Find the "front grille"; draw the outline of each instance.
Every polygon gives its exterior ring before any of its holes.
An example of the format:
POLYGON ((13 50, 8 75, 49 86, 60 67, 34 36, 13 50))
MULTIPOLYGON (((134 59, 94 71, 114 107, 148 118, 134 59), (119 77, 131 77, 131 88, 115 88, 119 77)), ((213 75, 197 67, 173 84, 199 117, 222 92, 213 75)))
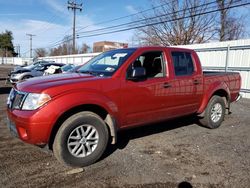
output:
POLYGON ((10 93, 8 98, 7 105, 9 109, 21 109, 21 107, 26 96, 26 93, 21 92, 14 89, 12 89, 10 93))

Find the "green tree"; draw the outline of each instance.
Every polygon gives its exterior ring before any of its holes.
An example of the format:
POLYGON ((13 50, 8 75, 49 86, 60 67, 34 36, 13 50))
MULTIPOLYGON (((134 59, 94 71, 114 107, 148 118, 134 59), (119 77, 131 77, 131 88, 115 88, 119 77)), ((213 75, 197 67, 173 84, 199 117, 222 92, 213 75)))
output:
POLYGON ((13 38, 13 35, 11 31, 6 30, 6 31, 0 34, 0 55, 4 57, 6 56, 8 57, 13 56, 17 56, 17 53, 14 51, 14 47, 12 42, 13 38))

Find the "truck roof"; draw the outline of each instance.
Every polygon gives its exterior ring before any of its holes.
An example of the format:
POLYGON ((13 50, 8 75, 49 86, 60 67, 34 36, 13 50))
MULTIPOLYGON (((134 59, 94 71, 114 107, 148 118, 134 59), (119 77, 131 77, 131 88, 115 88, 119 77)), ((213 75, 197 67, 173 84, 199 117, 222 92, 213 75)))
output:
POLYGON ((152 50, 152 49, 156 50, 159 49, 157 50, 167 49, 171 49, 182 50, 189 51, 193 51, 192 49, 184 48, 173 46, 166 46, 168 47, 162 46, 141 46, 139 47, 134 47, 128 48, 126 49, 136 50, 140 49, 145 50, 152 50))

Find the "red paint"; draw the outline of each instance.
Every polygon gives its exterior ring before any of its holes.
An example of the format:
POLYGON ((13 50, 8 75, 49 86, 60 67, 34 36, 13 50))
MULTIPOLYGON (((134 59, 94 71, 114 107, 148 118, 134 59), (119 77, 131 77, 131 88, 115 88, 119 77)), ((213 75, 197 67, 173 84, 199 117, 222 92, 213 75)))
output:
POLYGON ((231 102, 236 100, 241 86, 241 79, 239 74, 221 74, 205 76, 203 75, 198 56, 193 50, 174 48, 152 47, 144 47, 137 49, 115 73, 112 77, 97 77, 84 74, 73 73, 71 74, 61 74, 50 77, 40 77, 16 85, 16 90, 27 92, 42 93, 46 93, 50 95, 52 99, 49 103, 39 109, 32 111, 12 110, 8 109, 8 117, 15 123, 20 139, 31 144, 44 144, 48 143, 52 129, 56 122, 62 114, 75 107, 86 104, 94 104, 103 108, 116 119, 117 129, 144 124, 195 113, 202 113, 212 95, 219 90, 223 90, 228 93, 231 102), (144 81, 134 82, 126 79, 126 71, 130 64, 142 53, 148 51, 155 51, 158 50, 163 51, 166 62, 166 77, 148 79, 144 81), (189 76, 175 76, 173 64, 171 56, 171 51, 182 51, 191 53, 195 66, 195 72, 189 76), (170 88, 163 88, 164 83, 171 84, 170 88), (193 84, 196 79, 200 83, 197 85, 193 84))

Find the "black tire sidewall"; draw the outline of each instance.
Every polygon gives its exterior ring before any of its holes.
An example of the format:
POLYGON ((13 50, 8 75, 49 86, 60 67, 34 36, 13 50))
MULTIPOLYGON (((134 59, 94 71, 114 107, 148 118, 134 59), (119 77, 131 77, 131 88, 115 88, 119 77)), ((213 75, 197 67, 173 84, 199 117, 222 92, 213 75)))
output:
POLYGON ((91 112, 82 112, 72 116, 67 120, 63 123, 58 132, 55 139, 55 148, 56 156, 60 161, 69 166, 76 167, 80 167, 87 166, 95 162, 101 157, 105 150, 107 146, 108 140, 108 131, 106 126, 103 120, 97 115, 91 112), (79 158, 72 155, 69 151, 67 145, 68 138, 72 131, 77 127, 84 124, 87 124, 92 126, 97 130, 99 137, 98 145, 97 146, 95 150, 89 155, 83 158, 79 158))

